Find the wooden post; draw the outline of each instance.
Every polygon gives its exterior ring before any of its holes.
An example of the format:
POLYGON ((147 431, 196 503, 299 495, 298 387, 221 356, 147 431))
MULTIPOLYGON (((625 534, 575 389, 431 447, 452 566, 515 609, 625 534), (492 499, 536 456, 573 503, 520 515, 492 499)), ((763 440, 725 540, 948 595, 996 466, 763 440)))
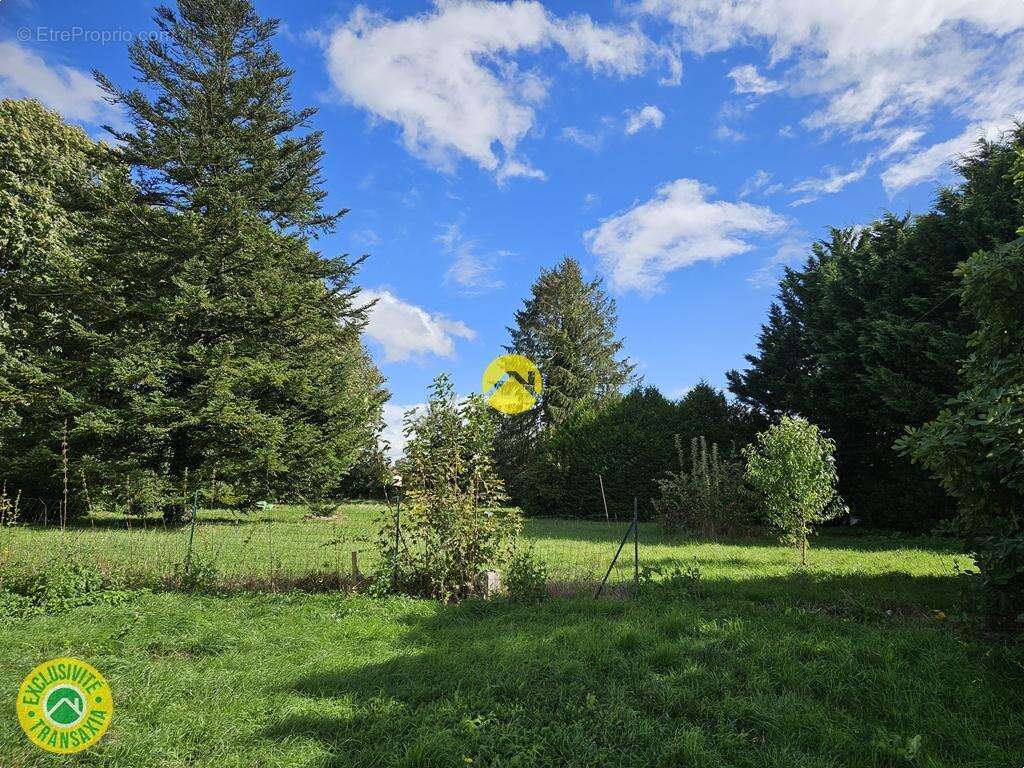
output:
POLYGON ((353 580, 358 580, 360 577, 358 562, 358 551, 351 551, 352 576, 353 580))

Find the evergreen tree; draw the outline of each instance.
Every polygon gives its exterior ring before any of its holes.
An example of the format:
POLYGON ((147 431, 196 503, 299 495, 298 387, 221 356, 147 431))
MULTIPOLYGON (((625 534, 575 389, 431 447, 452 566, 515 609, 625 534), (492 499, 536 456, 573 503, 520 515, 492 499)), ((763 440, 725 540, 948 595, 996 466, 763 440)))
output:
POLYGON ((933 211, 918 217, 888 215, 862 229, 832 230, 828 239, 816 243, 804 268, 787 270, 758 345, 746 371, 728 373, 730 388, 740 401, 772 416, 800 413, 823 427, 836 442, 841 491, 855 513, 875 524, 904 528, 924 528, 952 513, 952 504, 935 482, 892 448, 907 426, 918 426, 936 416, 944 401, 958 391, 957 374, 974 321, 953 301, 958 291, 954 268, 974 251, 1010 241, 1022 213, 1009 173, 1020 134, 1005 141, 984 142, 958 165, 964 181, 957 189, 941 189, 933 211))
MULTIPOLYGON (((322 256, 311 249, 311 239, 331 230, 344 212, 330 213, 320 208, 326 194, 320 187, 321 133, 307 130, 314 109, 293 110, 289 90, 291 75, 271 45, 278 22, 259 18, 248 0, 180 0, 177 11, 161 6, 155 20, 162 34, 133 44, 128 51, 141 87, 124 91, 97 72, 102 87, 127 111, 133 129, 113 133, 142 193, 145 227, 153 234, 148 276, 151 288, 138 318, 149 342, 143 367, 151 373, 120 406, 126 413, 122 435, 129 443, 141 439, 149 482, 181 488, 187 475, 209 479, 216 473, 223 503, 245 503, 261 497, 315 496, 332 490, 370 438, 383 400, 382 381, 359 342, 367 317, 353 282, 359 260, 322 256)), ((130 222, 125 222, 125 242, 132 235, 130 222)))
POLYGON ((80 478, 83 465, 96 449, 95 441, 81 423, 104 406, 102 383, 114 363, 98 354, 120 330, 121 294, 139 290, 136 254, 109 252, 103 224, 129 204, 135 193, 111 148, 91 140, 80 128, 69 125, 36 101, 0 100, 0 481, 13 493, 21 492, 24 497, 56 498, 62 494, 61 443, 66 423, 69 429, 70 493, 81 494, 80 478))
POLYGON ((542 374, 543 386, 538 406, 525 413, 503 419, 499 432, 499 465, 509 491, 518 499, 522 487, 519 477, 541 433, 558 427, 586 402, 597 407, 634 380, 634 366, 620 356, 624 342, 616 337, 617 314, 614 300, 606 295, 600 279, 585 281, 579 262, 566 256, 553 270, 542 270, 522 308, 515 313, 515 327, 509 328, 511 343, 505 348, 510 352, 526 356, 538 366, 542 374))

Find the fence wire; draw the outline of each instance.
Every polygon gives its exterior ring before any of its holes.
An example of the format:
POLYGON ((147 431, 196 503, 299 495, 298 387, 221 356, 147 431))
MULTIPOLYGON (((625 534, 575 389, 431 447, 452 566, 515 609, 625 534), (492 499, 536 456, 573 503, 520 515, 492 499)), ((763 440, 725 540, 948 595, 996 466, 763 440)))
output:
MULTIPOLYGON (((276 505, 248 514, 219 509, 200 509, 194 525, 168 525, 162 518, 90 513, 73 503, 66 512, 58 499, 21 499, 18 517, 0 520, 0 573, 37 573, 68 556, 106 571, 121 573, 138 582, 167 582, 180 575, 185 566, 222 586, 244 588, 303 586, 329 588, 353 583, 359 575, 374 572, 379 556, 378 532, 393 519, 388 505, 369 502, 346 502, 317 514, 302 506, 276 505)), ((632 533, 617 561, 612 559, 630 527, 630 520, 597 520, 530 518, 525 520, 521 543, 546 567, 551 592, 555 594, 592 594, 607 573, 607 593, 614 594, 631 590, 637 571, 683 557, 660 542, 656 524, 641 522, 638 527, 639 562, 635 562, 632 533)))

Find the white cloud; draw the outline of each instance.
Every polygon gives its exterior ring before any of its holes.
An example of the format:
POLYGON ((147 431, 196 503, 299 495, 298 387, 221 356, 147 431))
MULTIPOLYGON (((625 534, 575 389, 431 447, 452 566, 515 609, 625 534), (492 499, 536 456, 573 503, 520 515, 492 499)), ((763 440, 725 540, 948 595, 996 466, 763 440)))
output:
POLYGON ((504 251, 481 255, 478 251, 478 241, 465 236, 459 223, 444 224, 444 232, 436 238, 442 245, 446 253, 455 258, 445 275, 445 283, 455 283, 472 293, 504 287, 504 282, 494 276, 498 259, 508 254, 504 251))
POLYGON ((665 122, 665 115, 658 107, 651 105, 645 105, 641 110, 626 110, 627 119, 625 127, 625 132, 631 136, 648 127, 652 127, 659 130, 665 122))
POLYGON ((0 42, 0 97, 37 99, 47 107, 58 112, 66 119, 96 125, 106 123, 119 127, 125 126, 121 110, 105 101, 105 95, 91 75, 75 68, 64 66, 50 66, 39 56, 13 41, 0 42))
POLYGON ((944 170, 948 170, 950 162, 958 156, 969 152, 981 136, 994 141, 1002 132, 1010 128, 1010 121, 985 124, 979 123, 971 124, 957 137, 931 146, 889 166, 881 175, 882 181, 887 193, 892 194, 919 183, 938 179, 944 170))
POLYGON ((801 262, 806 259, 809 246, 805 239, 805 233, 791 233, 778 247, 774 255, 765 262, 747 281, 758 287, 770 286, 777 283, 780 276, 780 268, 801 262))
POLYGON ((713 136, 720 141, 740 142, 746 139, 746 134, 725 124, 721 124, 716 129, 713 136))
POLYGON ((779 83, 761 75, 755 65, 747 64, 732 69, 727 75, 734 81, 734 92, 745 94, 764 95, 781 90, 783 86, 779 83))
POLYGON ((366 335, 383 347, 386 362, 404 361, 418 356, 430 354, 442 357, 450 357, 455 354, 455 337, 470 340, 475 339, 476 333, 461 321, 450 320, 442 315, 430 313, 418 306, 405 302, 386 289, 375 290, 363 289, 361 298, 378 301, 371 310, 366 335))
POLYGON ((654 197, 602 222, 599 226, 586 232, 584 238, 588 248, 598 257, 613 286, 619 290, 635 290, 643 294, 656 292, 667 273, 703 260, 716 261, 749 251, 754 247, 743 236, 777 234, 788 225, 787 219, 772 212, 769 208, 750 204, 708 200, 715 190, 692 179, 681 178, 658 188, 654 197))
POLYGON ((395 22, 360 6, 330 36, 326 47, 328 69, 335 88, 349 101, 379 119, 399 125, 406 150, 441 169, 451 171, 459 158, 467 158, 504 180, 513 177, 543 178, 542 174, 517 153, 519 143, 535 124, 535 107, 546 98, 549 85, 541 74, 521 67, 515 56, 559 45, 572 60, 598 73, 623 77, 638 74, 661 52, 635 27, 603 26, 582 15, 559 19, 538 2, 519 0, 509 3, 480 0, 437 0, 434 10, 395 22))
MULTIPOLYGON (((748 198, 755 193, 767 187, 772 178, 771 174, 764 170, 759 168, 757 172, 743 183, 739 190, 739 198, 748 198)), ((774 190, 775 184, 770 186, 774 190)))
POLYGON ((847 172, 843 172, 833 167, 826 168, 827 175, 820 178, 807 178, 795 184, 789 189, 791 193, 803 195, 790 205, 797 206, 812 202, 823 195, 837 193, 850 184, 863 179, 872 161, 870 157, 862 161, 857 168, 847 172))
MULTIPOLYGON (((935 115, 952 116, 975 133, 995 124, 1005 128, 1012 117, 1024 114, 1024 3, 1019 0, 830 0, 639 0, 641 9, 677 24, 681 46, 699 53, 723 51, 735 46, 765 43, 769 48, 767 64, 782 69, 784 88, 792 96, 813 98, 820 104, 803 122, 804 126, 828 135, 839 130, 859 139, 869 135, 887 143, 875 158, 894 157, 882 175, 890 192, 932 178, 969 140, 961 136, 939 138, 929 146, 914 150, 914 145, 933 128, 931 120, 935 115)), ((757 71, 731 71, 739 89, 740 78, 757 71)))
POLYGON ((602 147, 604 137, 602 133, 589 133, 575 126, 568 126, 562 129, 562 137, 592 151, 597 151, 602 147))

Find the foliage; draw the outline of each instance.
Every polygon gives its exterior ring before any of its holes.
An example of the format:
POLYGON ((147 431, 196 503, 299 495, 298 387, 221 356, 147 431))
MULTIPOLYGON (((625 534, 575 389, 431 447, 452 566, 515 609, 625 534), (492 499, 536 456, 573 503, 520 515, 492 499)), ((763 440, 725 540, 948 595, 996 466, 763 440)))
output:
POLYGON ((323 212, 324 190, 320 187, 321 133, 306 130, 313 109, 292 109, 289 88, 291 75, 272 46, 278 22, 259 18, 248 0, 181 0, 178 12, 161 7, 156 16, 161 38, 133 43, 128 52, 142 87, 125 91, 101 76, 101 84, 132 118, 132 132, 113 132, 144 193, 148 221, 162 236, 151 255, 167 289, 156 294, 148 318, 161 344, 157 359, 164 376, 137 406, 146 410, 150 434, 149 460, 173 480, 187 471, 206 479, 213 475, 245 505, 257 499, 311 497, 332 492, 369 439, 383 400, 380 377, 358 340, 367 318, 353 282, 358 262, 313 252, 311 240, 332 230, 343 213, 323 212))
POLYGON ((743 484, 743 466, 741 461, 722 459, 717 443, 712 443, 710 451, 704 436, 691 438, 689 456, 685 454, 682 442, 676 434, 675 441, 679 470, 667 472, 658 482, 660 497, 652 502, 664 530, 671 532, 685 532, 701 538, 714 539, 721 535, 733 535, 748 530, 753 521, 751 500, 743 484))
MULTIPOLYGON (((496 507, 504 498, 504 487, 495 470, 493 454, 494 423, 488 406, 479 395, 458 402, 450 378, 443 374, 434 381, 426 409, 408 412, 404 421, 408 442, 402 464, 405 504, 400 526, 404 546, 399 547, 400 572, 411 578, 408 588, 442 600, 458 599, 474 593, 476 576, 487 567, 502 568, 512 556, 521 528, 520 514, 514 509, 496 507)), ((380 540, 394 542, 390 522, 385 518, 380 540)), ((382 552, 381 561, 393 562, 396 557, 393 550, 382 552)))
POLYGON ((748 356, 747 370, 729 372, 730 389, 738 399, 772 417, 799 412, 821 426, 836 440, 841 492, 856 514, 871 525, 924 531, 953 513, 953 504, 929 474, 892 449, 907 426, 916 427, 934 418, 959 388, 957 375, 975 319, 957 305, 958 283, 953 270, 974 252, 1009 242, 1024 215, 1024 202, 1014 188, 1010 170, 1024 134, 1020 129, 1003 141, 983 142, 957 165, 963 179, 958 188, 940 190, 933 211, 917 217, 887 215, 863 228, 833 229, 828 238, 813 245, 807 263, 800 269, 787 269, 754 355, 748 356))
POLYGON ((4 300, 0 322, 0 446, 0 467, 10 486, 52 498, 62 424, 69 421, 72 480, 84 473, 94 479, 97 505, 177 517, 192 486, 217 484, 221 503, 244 507, 259 499, 312 497, 332 493, 372 436, 385 396, 380 375, 359 341, 367 313, 353 281, 359 262, 312 251, 313 239, 332 230, 341 214, 322 211, 321 134, 307 129, 312 110, 291 108, 290 74, 271 45, 278 23, 259 18, 247 0, 182 0, 177 10, 159 8, 155 21, 162 34, 134 43, 128 52, 140 86, 128 91, 97 75, 111 99, 122 106, 131 129, 112 132, 117 149, 103 147, 35 105, 3 101, 0 147, 0 228, 6 241, 0 266, 4 300))
POLYGON ((547 584, 548 580, 548 571, 546 565, 535 554, 532 549, 517 549, 509 561, 502 578, 503 585, 512 599, 525 602, 534 602, 548 598, 547 584))
MULTIPOLYGON (((979 567, 989 615, 997 621, 1014 620, 1024 623, 1024 332, 1021 321, 1024 304, 1024 236, 1008 244, 975 254, 956 271, 963 282, 961 302, 978 325, 969 342, 970 353, 961 371, 962 391, 949 401, 933 421, 909 433, 899 446, 938 477, 945 488, 959 503, 961 526, 979 567)), ((1020 181, 1024 183, 1024 158, 1019 164, 1020 181)))
POLYGON ((659 496, 658 480, 676 465, 675 434, 685 441, 704 434, 713 443, 732 448, 746 443, 756 431, 745 409, 728 403, 724 394, 702 381, 678 401, 670 401, 653 387, 637 388, 624 396, 610 396, 603 404, 585 400, 563 423, 546 431, 522 471, 520 501, 526 514, 583 517, 605 517, 599 474, 610 515, 621 519, 632 514, 633 498, 637 499, 641 519, 649 519, 654 511, 651 502, 659 496))
POLYGON ((703 575, 696 559, 687 565, 677 564, 662 564, 644 567, 639 574, 640 589, 648 594, 664 597, 666 593, 684 598, 699 599, 704 596, 703 583, 703 575))
POLYGON ((617 316, 615 302, 605 292, 600 279, 585 281, 579 262, 566 256, 553 270, 543 270, 531 288, 531 295, 516 313, 514 327, 508 329, 512 338, 506 351, 526 356, 541 370, 543 384, 539 404, 531 411, 503 418, 499 431, 499 468, 512 497, 518 501, 525 491, 519 476, 532 456, 541 434, 566 422, 587 402, 599 407, 634 380, 634 366, 621 357, 624 342, 616 337, 617 316))
POLYGON ((129 590, 124 579, 116 574, 104 573, 78 557, 65 556, 50 563, 44 571, 26 576, 19 574, 0 575, 0 615, 23 616, 42 614, 60 614, 83 606, 102 605, 121 605, 139 594, 138 590, 129 590))
POLYGON ((785 416, 779 422, 757 436, 756 442, 745 450, 747 463, 745 479, 759 497, 768 520, 778 532, 781 541, 800 547, 802 563, 806 564, 806 549, 814 524, 837 516, 843 511, 836 490, 838 480, 834 460, 835 443, 821 433, 818 427, 801 418, 785 416))
MULTIPOLYGON (((77 418, 106 411, 103 383, 120 362, 103 354, 115 338, 126 332, 117 322, 121 309, 140 286, 139 262, 134 252, 111 253, 104 226, 114 214, 131 215, 132 187, 114 152, 34 101, 1 100, 0 105, 0 479, 13 496, 56 498, 62 495, 61 441, 65 422, 72 426, 69 474, 76 481, 82 468, 82 452, 93 449, 76 430, 77 418)), ((69 490, 74 497, 82 494, 81 486, 75 481, 69 490)))

